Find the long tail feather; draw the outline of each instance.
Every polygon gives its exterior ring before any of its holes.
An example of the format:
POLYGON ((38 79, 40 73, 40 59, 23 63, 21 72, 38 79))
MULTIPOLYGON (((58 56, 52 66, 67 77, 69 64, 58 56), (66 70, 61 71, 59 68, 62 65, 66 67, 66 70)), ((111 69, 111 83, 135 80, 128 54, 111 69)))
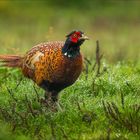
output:
POLYGON ((23 58, 21 56, 17 55, 0 55, 0 66, 11 67, 21 67, 22 65, 22 60, 23 58))

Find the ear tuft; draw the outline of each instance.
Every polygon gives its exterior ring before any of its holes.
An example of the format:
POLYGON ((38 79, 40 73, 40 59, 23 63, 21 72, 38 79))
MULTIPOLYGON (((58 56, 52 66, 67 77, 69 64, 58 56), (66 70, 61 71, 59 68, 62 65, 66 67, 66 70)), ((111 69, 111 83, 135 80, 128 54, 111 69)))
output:
POLYGON ((65 36, 67 37, 71 36, 74 32, 77 32, 75 30, 71 32, 67 35, 65 36))
POLYGON ((81 32, 79 33, 83 34, 85 33, 79 30, 74 30, 67 35, 65 36, 68 37, 72 35, 72 34, 76 32, 81 32))

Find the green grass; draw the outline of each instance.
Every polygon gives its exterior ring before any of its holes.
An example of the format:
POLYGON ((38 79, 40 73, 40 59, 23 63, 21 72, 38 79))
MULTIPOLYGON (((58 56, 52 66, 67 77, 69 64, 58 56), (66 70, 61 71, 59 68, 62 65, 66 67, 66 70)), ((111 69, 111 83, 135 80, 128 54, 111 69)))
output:
POLYGON ((74 29, 78 29, 84 31, 87 36, 91 39, 85 43, 82 47, 82 51, 87 58, 93 59, 95 48, 95 41, 99 40, 101 45, 104 56, 110 63, 115 63, 119 61, 137 61, 140 57, 140 48, 139 46, 140 42, 139 40, 140 24, 139 20, 140 8, 139 9, 140 2, 136 1, 132 1, 124 2, 126 1, 115 2, 110 0, 106 2, 100 1, 91 1, 93 0, 85 1, 71 1, 66 3, 62 1, 64 0, 59 1, 55 0, 54 2, 48 0, 50 3, 36 2, 21 2, 17 1, 13 2, 0 2, 0 38, 1 46, 0 46, 2 54, 8 53, 12 54, 23 54, 32 47, 40 42, 44 42, 52 40, 65 40, 65 35, 74 29))
POLYGON ((114 66, 108 65, 107 70, 97 78, 95 72, 92 71, 90 65, 88 77, 87 81, 84 72, 75 84, 61 92, 59 99, 59 104, 57 108, 57 111, 52 108, 48 108, 38 102, 38 94, 39 98, 43 98, 44 91, 40 89, 29 80, 24 78, 22 76, 19 71, 10 70, 4 69, 0 69, 4 72, 3 76, 7 78, 1 78, 0 80, 1 96, 0 100, 1 104, 0 111, 0 116, 2 123, 6 124, 7 128, 4 128, 5 131, 1 133, 2 137, 6 136, 7 137, 12 135, 13 139, 56 139, 82 139, 80 140, 89 139, 138 139, 140 136, 140 106, 139 102, 140 90, 140 83, 139 79, 140 73, 140 66, 138 63, 135 67, 133 63, 125 64, 118 63, 118 64, 114 66), (21 77, 24 79, 18 84, 21 78, 21 77))
POLYGON ((85 42, 81 49, 82 52, 86 58, 90 59, 92 64, 88 66, 88 74, 84 71, 75 84, 61 92, 59 98, 59 104, 56 110, 52 108, 48 108, 38 102, 44 95, 44 91, 36 86, 31 80, 24 78, 19 70, 0 68, 0 140, 28 140, 33 139, 37 140, 60 139, 73 139, 84 140, 99 139, 138 140, 140 136, 140 62, 140 43, 139 34, 140 30, 139 13, 140 15, 139 1, 128 1, 122 0, 117 2, 110 0, 106 2, 99 0, 95 1, 91 0, 87 1, 82 0, 78 1, 71 0, 66 2, 62 0, 52 0, 37 2, 32 1, 28 2, 12 1, 0 1, 0 54, 23 54, 36 44, 52 40, 65 40, 65 35, 74 29, 79 29, 84 31, 86 35, 90 37, 90 41, 85 42), (96 77, 96 71, 92 70, 95 58, 96 40, 100 41, 101 54, 103 53, 102 69, 106 70, 100 76, 96 77))

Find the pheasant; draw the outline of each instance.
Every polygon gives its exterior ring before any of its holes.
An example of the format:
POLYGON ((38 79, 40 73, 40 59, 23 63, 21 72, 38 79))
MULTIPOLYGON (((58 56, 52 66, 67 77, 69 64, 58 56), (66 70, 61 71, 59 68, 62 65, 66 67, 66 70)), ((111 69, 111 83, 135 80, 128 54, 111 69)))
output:
POLYGON ((80 74, 82 70, 83 64, 82 56, 80 52, 80 47, 86 39, 88 41, 88 37, 84 35, 84 33, 80 31, 75 30, 70 33, 66 36, 66 40, 65 42, 61 41, 55 41, 43 43, 36 45, 23 56, 17 55, 0 55, 0 61, 2 65, 1 66, 17 68, 20 68, 24 76, 34 81, 37 85, 45 90, 45 98, 46 102, 49 99, 54 102, 58 100, 58 93, 65 88, 71 85, 76 81, 80 74))

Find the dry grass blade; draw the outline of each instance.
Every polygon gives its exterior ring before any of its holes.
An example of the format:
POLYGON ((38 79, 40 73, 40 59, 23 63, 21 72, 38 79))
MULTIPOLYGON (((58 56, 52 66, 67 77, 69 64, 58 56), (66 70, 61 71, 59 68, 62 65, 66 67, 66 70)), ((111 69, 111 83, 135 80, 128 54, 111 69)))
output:
POLYGON ((67 140, 68 140, 68 137, 65 131, 61 126, 60 129, 63 135, 63 139, 64 138, 67 140))
POLYGON ((11 90, 7 87, 6 87, 8 92, 12 99, 16 102, 19 101, 14 97, 14 93, 11 91, 13 90, 11 90))
POLYGON ((124 103, 125 105, 124 100, 124 96, 122 92, 121 93, 121 102, 123 110, 124 108, 124 103))
POLYGON ((56 140, 55 127, 53 123, 51 122, 50 126, 51 128, 52 139, 55 140, 56 140))
POLYGON ((38 102, 40 102, 40 97, 36 88, 34 87, 36 86, 33 86, 37 99, 38 102))
POLYGON ((124 127, 130 131, 134 133, 139 133, 139 123, 138 125, 140 118, 137 114, 137 112, 139 109, 138 107, 135 111, 132 107, 131 112, 128 112, 128 114, 124 113, 126 112, 122 113, 120 112, 118 107, 117 107, 115 103, 111 102, 111 103, 102 101, 104 109, 106 116, 108 119, 114 121, 112 122, 122 127, 124 127))
POLYGON ((18 82, 15 88, 15 90, 18 88, 22 81, 22 77, 21 77, 18 82))
POLYGON ((31 101, 29 101, 27 95, 25 93, 26 104, 27 102, 28 108, 30 112, 33 116, 34 118, 36 115, 36 114, 33 108, 32 107, 31 101))
POLYGON ((100 74, 101 60, 103 56, 103 53, 101 56, 100 53, 99 41, 97 39, 96 44, 96 60, 94 65, 92 69, 93 69, 94 72, 95 69, 97 64, 97 71, 96 75, 98 76, 100 74))
POLYGON ((85 57, 84 56, 85 68, 85 74, 86 76, 85 78, 87 81, 88 77, 89 69, 89 65, 91 65, 91 64, 90 60, 85 57))
POLYGON ((85 63, 88 63, 90 66, 92 64, 90 60, 86 57, 84 57, 85 63))

